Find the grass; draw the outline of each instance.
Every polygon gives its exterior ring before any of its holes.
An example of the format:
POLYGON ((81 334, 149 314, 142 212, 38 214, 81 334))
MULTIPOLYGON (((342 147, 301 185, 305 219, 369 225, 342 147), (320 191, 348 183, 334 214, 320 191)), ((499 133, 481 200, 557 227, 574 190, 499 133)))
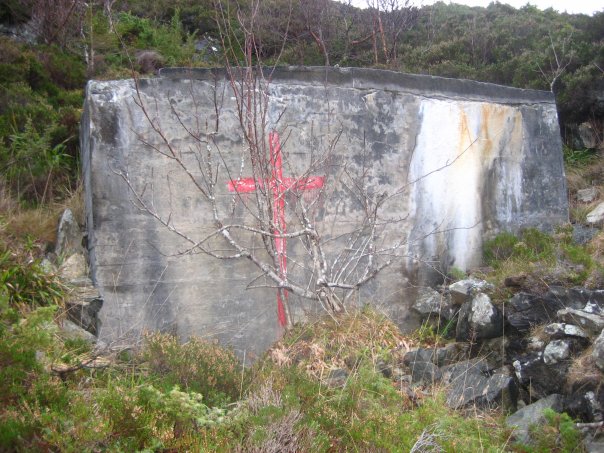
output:
POLYGON ((482 276, 496 286, 498 299, 509 297, 510 291, 505 289, 504 280, 509 277, 523 277, 525 284, 524 291, 532 291, 537 292, 544 291, 551 285, 575 286, 579 285, 598 286, 603 272, 602 261, 596 257, 593 244, 581 245, 574 243, 572 239, 572 227, 561 227, 555 234, 549 235, 534 229, 523 230, 518 236, 505 232, 485 242, 483 248, 485 263, 493 270, 482 276))
MULTIPOLYGON (((443 388, 429 386, 413 387, 384 370, 398 368, 406 351, 434 341, 429 335, 404 336, 390 320, 371 309, 355 310, 336 317, 325 316, 295 327, 252 367, 244 370, 232 351, 194 337, 183 343, 173 335, 154 333, 146 336, 139 351, 106 357, 101 366, 81 366, 95 356, 85 341, 64 339, 56 322, 61 318, 62 288, 53 275, 39 274, 37 258, 32 258, 24 245, 0 262, 5 278, 0 294, 0 451, 250 451, 287 452, 380 451, 405 452, 433 445, 445 451, 520 451, 512 443, 501 412, 474 410, 471 414, 453 411, 446 406, 443 388), (339 370, 343 380, 334 383, 332 371, 339 370)), ((573 441, 565 419, 553 417, 548 433, 560 433, 573 441)), ((538 440, 538 446, 557 445, 558 437, 551 436, 538 440)))

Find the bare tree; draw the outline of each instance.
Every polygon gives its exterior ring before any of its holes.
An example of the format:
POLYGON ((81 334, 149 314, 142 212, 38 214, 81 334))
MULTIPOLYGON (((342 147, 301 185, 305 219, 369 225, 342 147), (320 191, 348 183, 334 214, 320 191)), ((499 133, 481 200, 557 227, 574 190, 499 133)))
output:
POLYGON ((69 37, 76 36, 80 33, 83 21, 86 13, 87 5, 83 0, 21 0, 27 9, 31 11, 31 27, 36 34, 42 39, 45 44, 56 44, 62 47, 67 45, 69 37))
MULTIPOLYGON (((294 323, 288 294, 318 303, 328 312, 334 314, 343 310, 348 300, 382 271, 406 257, 407 248, 406 237, 402 237, 396 228, 405 218, 397 207, 408 194, 409 188, 416 180, 397 188, 394 194, 381 191, 375 180, 368 149, 356 163, 340 160, 335 151, 342 134, 342 127, 328 122, 322 126, 323 142, 316 144, 312 123, 308 132, 310 145, 303 165, 288 150, 292 130, 280 121, 286 110, 277 113, 271 106, 271 81, 275 68, 263 66, 256 31, 261 12, 259 0, 254 0, 245 14, 222 3, 217 4, 217 16, 225 57, 225 72, 215 79, 213 91, 213 112, 191 117, 166 100, 171 122, 180 125, 192 145, 185 150, 178 147, 162 127, 157 100, 148 102, 137 84, 136 104, 143 113, 151 133, 139 133, 139 141, 184 175, 200 197, 212 220, 212 232, 193 234, 180 227, 172 209, 156 205, 153 186, 149 183, 137 185, 126 169, 115 169, 131 190, 133 205, 154 218, 189 245, 180 254, 202 253, 220 260, 246 260, 259 271, 248 288, 269 287, 276 289, 279 322, 286 328, 294 323), (356 206, 354 215, 346 214, 347 227, 334 235, 325 223, 317 221, 318 212, 332 199, 335 205, 345 192, 356 206), (220 138, 225 131, 227 105, 234 111, 244 149, 239 156, 224 148, 220 138), (287 255, 292 248, 304 252, 294 260, 287 255), (285 177, 284 170, 293 175, 285 177), (237 18, 235 30, 233 17, 237 18)), ((171 184, 168 177, 166 184, 170 191, 171 184)), ((435 234, 437 227, 425 235, 435 234)), ((190 97, 196 103, 193 89, 190 97)))
POLYGON ((555 38, 548 32, 549 44, 547 51, 547 55, 544 62, 536 64, 544 80, 549 84, 550 91, 553 93, 557 82, 567 69, 572 62, 575 56, 575 52, 572 46, 573 29, 565 30, 566 34, 561 34, 555 38))
POLYGON ((372 38, 375 63, 379 62, 378 55, 381 51, 386 65, 392 65, 396 63, 398 58, 398 47, 401 34, 412 27, 417 18, 417 10, 413 8, 411 0, 367 0, 367 5, 372 17, 372 38))

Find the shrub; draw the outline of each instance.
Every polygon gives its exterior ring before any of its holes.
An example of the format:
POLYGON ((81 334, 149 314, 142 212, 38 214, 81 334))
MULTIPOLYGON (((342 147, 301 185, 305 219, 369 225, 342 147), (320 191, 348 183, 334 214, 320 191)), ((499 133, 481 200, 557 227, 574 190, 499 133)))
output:
POLYGON ((38 261, 28 262, 10 251, 0 252, 0 292, 6 296, 10 307, 27 307, 31 309, 38 307, 60 305, 65 293, 65 287, 56 276, 49 274, 43 269, 38 261))
POLYGON ((543 414, 547 423, 543 425, 538 425, 532 426, 529 430, 532 441, 530 445, 524 446, 527 452, 549 452, 553 451, 562 452, 579 452, 583 451, 581 433, 575 428, 575 423, 569 415, 565 413, 558 413, 549 408, 544 410, 543 414))
POLYGON ((150 370, 164 382, 166 386, 171 387, 177 385, 185 390, 199 393, 203 395, 208 405, 219 406, 234 400, 239 396, 241 388, 241 365, 234 353, 230 350, 224 348, 213 342, 205 341, 192 336, 186 343, 181 344, 178 338, 172 335, 160 333, 152 333, 145 336, 145 344, 142 354, 143 360, 148 363, 150 370))
POLYGON ((483 253, 486 264, 496 267, 503 261, 513 258, 519 258, 530 261, 546 260, 550 260, 554 258, 555 241, 551 236, 531 227, 521 232, 519 238, 512 233, 506 232, 500 233, 494 238, 485 242, 483 246, 483 253))

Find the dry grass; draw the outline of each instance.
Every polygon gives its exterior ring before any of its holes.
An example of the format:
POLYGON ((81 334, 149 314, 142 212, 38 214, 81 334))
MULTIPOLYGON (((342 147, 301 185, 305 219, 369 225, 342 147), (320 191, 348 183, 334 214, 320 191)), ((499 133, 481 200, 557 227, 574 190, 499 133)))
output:
POLYGON ((604 231, 601 231, 591 240, 588 246, 592 254, 593 258, 597 260, 600 264, 604 265, 604 231))
POLYGON ((578 386, 591 385, 598 387, 604 384, 604 375, 595 365, 592 355, 593 347, 589 347, 579 356, 574 359, 569 369, 566 381, 567 392, 578 386))
POLYGON ((55 243, 57 224, 62 212, 68 207, 72 210, 77 221, 82 225, 84 221, 83 191, 80 186, 64 200, 35 207, 22 207, 4 188, 0 186, 0 235, 6 244, 14 244, 32 239, 39 244, 45 245, 55 243))
POLYGON ((356 310, 334 317, 323 317, 317 321, 295 329, 269 351, 269 357, 278 366, 296 365, 306 370, 309 375, 318 379, 326 378, 331 370, 341 368, 355 369, 361 360, 368 360, 375 364, 380 359, 388 358, 393 359, 392 355, 399 355, 400 358, 414 346, 414 340, 401 334, 397 326, 384 316, 371 310, 356 310))
POLYGON ((566 175, 569 198, 570 218, 571 222, 581 223, 585 223, 587 214, 597 206, 602 200, 604 192, 604 156, 601 156, 587 165, 578 167, 571 167, 566 169, 566 175), (598 188, 599 197, 591 203, 582 203, 577 200, 577 191, 583 189, 593 187, 598 188))

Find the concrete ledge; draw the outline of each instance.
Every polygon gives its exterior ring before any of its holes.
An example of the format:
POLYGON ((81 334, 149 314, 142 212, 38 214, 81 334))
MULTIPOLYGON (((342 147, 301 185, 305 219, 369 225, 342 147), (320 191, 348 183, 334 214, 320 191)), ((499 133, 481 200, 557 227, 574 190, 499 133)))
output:
MULTIPOLYGON (((274 82, 299 85, 315 85, 320 84, 333 85, 343 88, 352 88, 366 90, 372 89, 407 93, 429 97, 443 97, 475 101, 484 101, 508 104, 542 103, 555 104, 555 98, 552 92, 535 90, 521 89, 494 84, 462 79, 455 79, 425 75, 408 74, 385 70, 358 68, 280 66, 273 69, 267 69, 264 74, 265 78, 274 82)), ((164 68, 160 70, 160 77, 172 79, 213 80, 226 78, 228 74, 224 68, 164 68)))

